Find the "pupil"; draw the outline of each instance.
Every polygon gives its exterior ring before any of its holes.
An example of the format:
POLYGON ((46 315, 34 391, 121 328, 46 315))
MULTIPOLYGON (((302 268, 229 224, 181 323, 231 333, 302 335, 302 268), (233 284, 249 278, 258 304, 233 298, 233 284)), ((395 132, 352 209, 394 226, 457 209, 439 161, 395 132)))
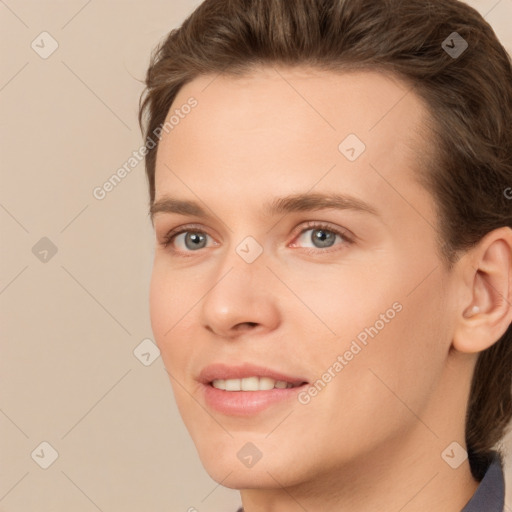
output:
POLYGON ((327 247, 331 246, 335 239, 335 234, 325 230, 319 229, 313 231, 312 236, 312 240, 314 244, 320 247, 327 247), (317 241, 318 243, 320 245, 317 245, 317 241))
POLYGON ((202 248, 206 239, 207 238, 203 235, 198 233, 188 233, 186 236, 185 240, 185 244, 189 249, 193 249, 202 248))

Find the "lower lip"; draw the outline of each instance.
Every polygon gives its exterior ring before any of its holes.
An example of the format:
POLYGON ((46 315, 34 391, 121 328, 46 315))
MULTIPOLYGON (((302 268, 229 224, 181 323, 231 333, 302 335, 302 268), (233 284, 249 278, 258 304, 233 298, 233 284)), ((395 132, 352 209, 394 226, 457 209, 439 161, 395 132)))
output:
POLYGON ((271 405, 295 398, 299 392, 307 386, 306 384, 292 388, 275 388, 271 390, 263 391, 228 391, 215 388, 209 384, 203 385, 205 403, 211 408, 226 415, 237 416, 248 416, 256 414, 264 410, 271 405))

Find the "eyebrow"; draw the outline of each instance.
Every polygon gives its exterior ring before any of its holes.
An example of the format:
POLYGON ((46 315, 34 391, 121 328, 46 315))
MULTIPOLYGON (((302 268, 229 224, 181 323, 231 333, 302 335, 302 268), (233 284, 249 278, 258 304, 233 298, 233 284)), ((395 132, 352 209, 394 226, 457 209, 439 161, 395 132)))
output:
MULTIPOLYGON (((360 199, 349 195, 340 194, 304 193, 300 193, 272 199, 264 203, 263 208, 264 212, 270 216, 275 216, 289 213, 305 211, 312 211, 331 208, 342 210, 353 210, 379 216, 378 212, 374 207, 360 199)), ((201 218, 206 218, 210 216, 204 208, 198 203, 194 201, 178 199, 165 195, 150 206, 149 214, 152 222, 157 214, 161 213, 187 215, 193 216, 201 218)))

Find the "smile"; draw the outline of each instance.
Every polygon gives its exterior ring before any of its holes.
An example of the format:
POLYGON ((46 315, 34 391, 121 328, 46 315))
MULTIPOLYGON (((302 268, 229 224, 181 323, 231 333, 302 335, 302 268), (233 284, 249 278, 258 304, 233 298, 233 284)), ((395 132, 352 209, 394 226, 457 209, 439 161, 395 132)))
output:
POLYGON ((217 389, 229 391, 266 391, 274 389, 285 389, 299 386, 292 383, 281 380, 276 380, 269 377, 264 377, 252 376, 239 379, 217 379, 212 381, 211 385, 217 389))
POLYGON ((221 363, 213 363, 203 368, 196 379, 201 383, 201 399, 207 408, 231 416, 248 416, 257 414, 272 406, 288 407, 285 403, 295 404, 298 393, 308 384, 305 378, 294 372, 285 372, 265 366, 261 366, 246 362, 236 365, 221 363))

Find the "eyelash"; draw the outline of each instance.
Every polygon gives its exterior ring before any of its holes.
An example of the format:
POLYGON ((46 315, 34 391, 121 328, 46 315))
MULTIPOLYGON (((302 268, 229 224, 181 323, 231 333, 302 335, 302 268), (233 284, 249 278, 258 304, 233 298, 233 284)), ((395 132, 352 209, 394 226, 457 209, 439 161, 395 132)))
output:
MULTIPOLYGON (((348 231, 343 229, 335 228, 325 223, 314 221, 309 221, 302 225, 301 225, 299 230, 294 230, 294 240, 300 237, 305 232, 311 230, 324 230, 339 236, 343 239, 342 243, 337 245, 349 246, 355 243, 354 236, 350 235, 348 231)), ((210 236, 206 232, 201 230, 200 226, 194 225, 185 225, 177 230, 173 230, 166 234, 160 245, 164 248, 167 249, 176 237, 181 234, 190 232, 203 234, 210 236)), ((302 249, 308 254, 316 254, 336 251, 341 249, 336 249, 336 244, 335 246, 322 249, 323 248, 312 248, 308 247, 302 249)), ((200 252, 200 250, 183 252, 175 249, 171 249, 173 253, 186 254, 191 257, 196 252, 200 252)))

